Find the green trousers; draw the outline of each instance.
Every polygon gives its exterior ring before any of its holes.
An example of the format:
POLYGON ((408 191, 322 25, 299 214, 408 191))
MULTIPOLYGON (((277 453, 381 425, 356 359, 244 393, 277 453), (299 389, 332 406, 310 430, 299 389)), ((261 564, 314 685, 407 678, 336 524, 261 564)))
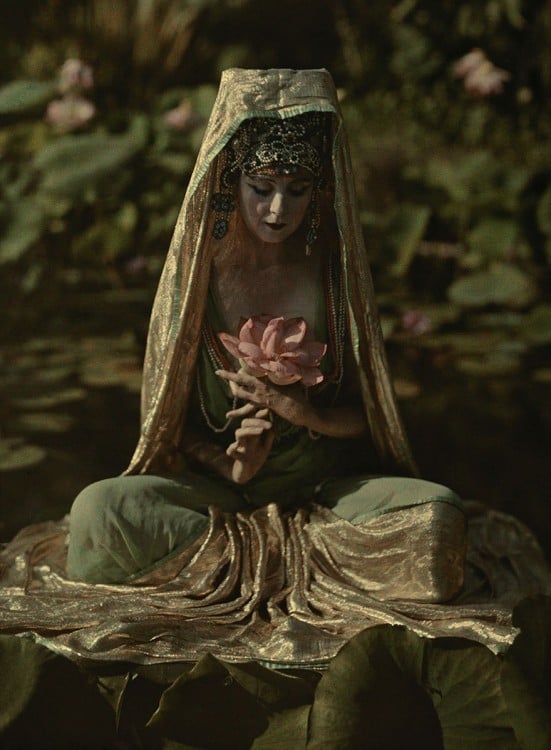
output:
MULTIPOLYGON (((71 510, 67 570, 70 579, 95 583, 120 583, 164 560, 167 556, 185 548, 198 538, 208 526, 208 506, 213 505, 232 513, 254 509, 236 488, 201 475, 189 473, 182 477, 166 477, 150 475, 126 476, 103 480, 86 487, 75 500, 71 510)), ((356 524, 370 520, 382 514, 428 502, 446 502, 461 507, 461 501, 453 492, 444 486, 423 480, 407 478, 358 476, 332 480, 324 483, 314 498, 316 502, 329 508, 338 516, 356 524)))

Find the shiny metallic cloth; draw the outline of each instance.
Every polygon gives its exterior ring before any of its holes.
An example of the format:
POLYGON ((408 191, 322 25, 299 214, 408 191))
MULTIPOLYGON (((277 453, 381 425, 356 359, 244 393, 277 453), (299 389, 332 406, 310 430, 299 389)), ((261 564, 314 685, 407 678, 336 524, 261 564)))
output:
POLYGON ((382 473, 404 475, 417 474, 398 411, 387 363, 369 267, 360 224, 347 140, 332 78, 326 70, 253 70, 231 69, 223 72, 219 91, 177 222, 152 311, 143 375, 141 436, 127 473, 160 473, 175 466, 183 433, 199 344, 213 254, 221 250, 221 241, 212 238, 213 212, 209 210, 223 164, 219 154, 243 121, 257 117, 285 118, 309 112, 329 112, 334 117, 333 166, 335 181, 335 211, 340 239, 340 252, 349 310, 350 337, 360 373, 364 403, 382 473))
POLYGON ((0 633, 31 632, 41 644, 80 662, 119 661, 147 664, 163 661, 194 661, 207 652, 229 661, 259 660, 273 666, 323 667, 345 641, 364 628, 383 623, 405 625, 423 637, 452 636, 473 639, 496 651, 504 650, 517 634, 511 623, 511 607, 526 594, 551 591, 551 575, 536 542, 528 530, 511 517, 474 506, 470 508, 466 577, 463 591, 447 604, 432 603, 462 577, 462 555, 454 543, 464 515, 447 503, 433 503, 387 514, 355 527, 321 507, 283 514, 275 503, 245 515, 224 514, 212 508, 209 529, 191 547, 129 585, 92 585, 67 580, 64 574, 67 522, 34 525, 23 530, 0 555, 0 633), (434 538, 445 539, 437 554, 447 558, 444 567, 435 556, 434 538))

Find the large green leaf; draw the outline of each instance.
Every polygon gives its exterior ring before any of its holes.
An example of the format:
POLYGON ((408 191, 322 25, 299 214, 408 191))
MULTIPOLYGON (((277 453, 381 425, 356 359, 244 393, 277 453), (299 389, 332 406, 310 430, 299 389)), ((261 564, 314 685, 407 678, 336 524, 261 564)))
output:
POLYGON ((0 743, 7 748, 68 748, 94 748, 103 747, 114 738, 114 727, 113 714, 107 703, 103 700, 90 680, 72 663, 30 640, 12 636, 0 636, 0 743))
POLYGON ((461 639, 423 639, 403 627, 383 625, 368 629, 349 641, 333 660, 318 686, 310 718, 308 750, 335 750, 415 748, 457 750, 521 750, 511 726, 509 713, 500 690, 501 659, 482 645, 461 639))
POLYGON ((14 206, 8 223, 0 240, 0 265, 18 261, 37 241, 41 234, 43 226, 43 212, 40 205, 31 197, 19 200, 14 206))
POLYGON ((51 82, 42 82, 30 80, 17 80, 9 83, 0 88, 0 115, 15 114, 23 114, 27 112, 31 112, 43 106, 54 96, 56 89, 55 84, 51 82))
POLYGON ((293 748, 293 750, 306 750, 308 721, 310 710, 310 704, 297 707, 278 712, 270 715, 268 727, 260 736, 256 738, 251 746, 252 750, 280 750, 284 748, 293 748))
POLYGON ((141 119, 135 122, 127 134, 121 136, 99 133, 84 135, 68 135, 50 143, 35 157, 34 167, 42 173, 40 190, 47 193, 52 193, 63 198, 73 198, 81 196, 85 191, 115 174, 139 151, 144 147, 147 139, 147 124, 141 119))
POLYGON ((500 681, 502 659, 480 644, 461 639, 436 639, 427 646, 427 660, 426 683, 431 693, 442 730, 445 750, 521 750, 511 726, 509 712, 501 692, 500 681))
POLYGON ((515 241, 518 231, 516 222, 512 219, 498 218, 487 218, 477 224, 467 237, 467 244, 472 251, 480 254, 486 259, 501 259, 506 257, 510 253, 515 241))
POLYGON ((523 750, 549 750, 551 746, 551 597, 541 595, 530 597, 519 604, 514 610, 513 623, 522 630, 506 655, 502 675, 502 691, 510 711, 512 725, 523 750))
POLYGON ((464 307, 481 307, 491 304, 503 305, 511 307, 522 307, 533 301, 536 291, 533 283, 527 274, 514 266, 502 263, 495 263, 487 270, 477 272, 459 279, 450 286, 448 293, 450 301, 464 307))
POLYGON ((386 238, 396 252, 396 260, 393 266, 393 272, 402 276, 407 270, 418 246, 425 232, 430 216, 430 209, 426 206, 411 204, 400 204, 391 215, 386 231, 386 238))
POLYGON ((180 676, 163 694, 157 709, 147 725, 169 739, 207 748, 219 748, 228 747, 228 736, 235 747, 249 748, 253 740, 267 731, 273 735, 288 731, 289 726, 304 719, 301 713, 271 719, 273 727, 269 727, 270 715, 311 702, 313 691, 307 681, 283 675, 254 663, 236 665, 223 663, 209 655, 205 655, 190 672, 180 676))
POLYGON ((404 627, 383 625, 367 629, 347 643, 333 660, 318 685, 310 717, 308 750, 392 750, 396 748, 429 748, 436 750, 443 747, 437 719, 430 697, 422 687, 425 656, 425 641, 404 627))

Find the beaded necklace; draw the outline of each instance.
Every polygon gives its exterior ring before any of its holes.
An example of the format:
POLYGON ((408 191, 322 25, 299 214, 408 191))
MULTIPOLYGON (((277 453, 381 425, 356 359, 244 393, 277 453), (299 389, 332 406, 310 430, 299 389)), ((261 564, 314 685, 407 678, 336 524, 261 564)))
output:
MULTIPOLYGON (((340 266, 336 261, 335 254, 332 253, 324 269, 323 277, 326 308, 326 318, 329 342, 333 365, 332 372, 325 376, 323 381, 318 386, 314 386, 307 391, 320 392, 331 384, 337 386, 331 403, 336 401, 341 388, 344 370, 344 356, 346 325, 344 285, 340 266)), ((233 370, 233 366, 223 350, 207 316, 205 316, 203 322, 201 331, 202 341, 213 370, 221 369, 233 370)), ((221 433, 227 430, 232 422, 232 418, 228 419, 225 424, 220 426, 213 424, 207 409, 201 383, 201 378, 197 377, 197 381, 200 409, 207 425, 214 433, 221 433)), ((238 399, 234 396, 232 402, 232 409, 236 409, 238 399)))

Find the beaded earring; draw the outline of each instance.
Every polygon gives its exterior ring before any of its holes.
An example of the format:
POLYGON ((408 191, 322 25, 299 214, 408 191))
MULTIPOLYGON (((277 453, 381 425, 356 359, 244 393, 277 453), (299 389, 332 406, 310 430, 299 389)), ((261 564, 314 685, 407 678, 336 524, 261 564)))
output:
POLYGON ((215 211, 216 216, 213 227, 212 234, 214 238, 219 240, 226 236, 228 231, 230 215, 235 209, 235 202, 232 190, 233 185, 230 172, 227 168, 223 168, 221 175, 220 182, 221 191, 213 194, 211 204, 212 209, 215 211))
POLYGON ((320 213, 320 194, 321 184, 319 180, 316 180, 313 190, 308 213, 308 228, 306 236, 306 246, 305 253, 307 256, 311 255, 313 245, 317 238, 321 220, 320 213))

